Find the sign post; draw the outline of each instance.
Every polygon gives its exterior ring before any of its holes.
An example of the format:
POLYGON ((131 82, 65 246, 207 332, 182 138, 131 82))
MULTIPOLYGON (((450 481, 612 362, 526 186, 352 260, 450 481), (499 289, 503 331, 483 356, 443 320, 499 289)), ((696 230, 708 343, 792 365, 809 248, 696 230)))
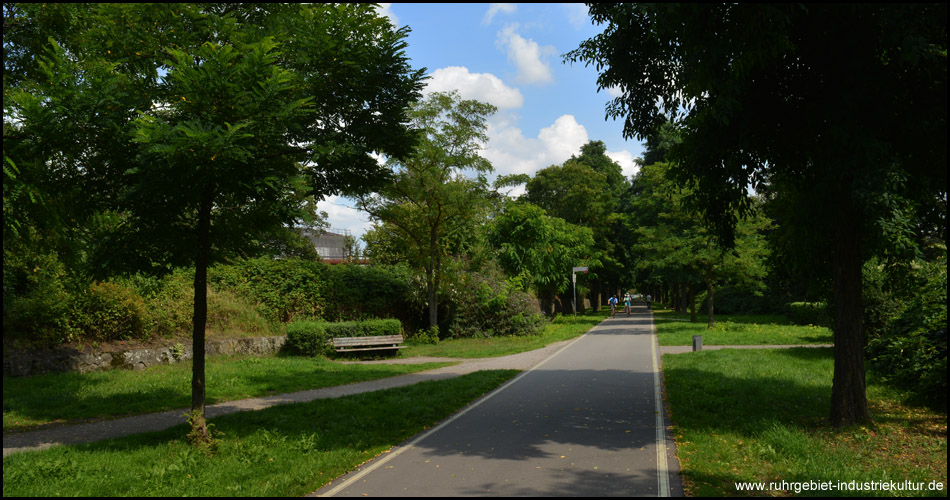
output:
POLYGON ((574 318, 576 319, 576 272, 582 272, 586 274, 588 271, 588 267, 583 266, 581 267, 573 267, 572 273, 573 301, 573 308, 574 318))

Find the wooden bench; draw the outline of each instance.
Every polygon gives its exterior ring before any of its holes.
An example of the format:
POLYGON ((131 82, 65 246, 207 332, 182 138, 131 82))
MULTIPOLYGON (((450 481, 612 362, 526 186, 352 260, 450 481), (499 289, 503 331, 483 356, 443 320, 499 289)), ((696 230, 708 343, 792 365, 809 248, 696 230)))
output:
POLYGON ((408 346, 400 345, 404 340, 403 335, 391 335, 387 336, 351 337, 339 337, 330 339, 336 352, 364 351, 373 350, 385 350, 405 348, 408 346))

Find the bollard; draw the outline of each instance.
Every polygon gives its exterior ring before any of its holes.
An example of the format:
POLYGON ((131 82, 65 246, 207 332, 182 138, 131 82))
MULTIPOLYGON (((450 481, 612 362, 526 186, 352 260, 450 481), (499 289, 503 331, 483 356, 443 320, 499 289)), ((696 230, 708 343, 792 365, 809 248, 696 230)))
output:
POLYGON ((693 343, 692 341, 693 352, 702 350, 702 336, 700 335, 695 335, 692 338, 693 343))

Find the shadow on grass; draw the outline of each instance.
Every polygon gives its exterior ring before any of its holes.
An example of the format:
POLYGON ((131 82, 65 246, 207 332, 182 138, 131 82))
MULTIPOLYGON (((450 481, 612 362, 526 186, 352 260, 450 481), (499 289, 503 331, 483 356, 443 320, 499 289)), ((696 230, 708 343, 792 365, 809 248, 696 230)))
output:
MULTIPOLYGON (((519 373, 519 370, 489 370, 461 376, 448 381, 423 382, 410 386, 300 403, 290 403, 255 411, 247 411, 214 417, 208 420, 224 446, 229 442, 240 441, 259 434, 262 440, 281 442, 294 447, 307 443, 302 452, 325 451, 341 448, 364 449, 395 444, 409 438, 423 427, 430 425, 443 418, 475 397, 482 395, 519 373), (438 399, 442 405, 422 403, 438 399)), ((76 448, 92 451, 120 452, 155 446, 173 440, 184 440, 189 429, 185 423, 162 431, 80 445, 76 448)))
POLYGON ((667 395, 675 426, 707 433, 736 432, 751 437, 763 431, 774 422, 813 425, 829 415, 830 405, 833 351, 829 348, 792 348, 788 349, 744 351, 739 358, 732 356, 729 350, 711 351, 688 354, 693 359, 665 356, 663 369, 667 395))
MULTIPOLYGON (((85 419, 114 418, 191 407, 191 371, 186 372, 171 372, 155 387, 148 383, 129 389, 108 394, 96 395, 97 387, 114 383, 109 374, 55 373, 22 378, 3 378, 3 410, 24 418, 42 422, 76 421, 85 419), (169 388, 168 379, 183 378, 178 388, 169 388)), ((262 374, 260 367, 243 371, 238 368, 218 371, 208 365, 206 405, 252 397, 264 397, 280 393, 316 389, 401 375, 407 369, 396 369, 382 365, 351 366, 314 362, 312 367, 281 372, 272 369, 262 374), (241 389, 231 389, 226 385, 231 383, 234 378, 241 389)), ((305 364, 309 362, 308 358, 296 358, 305 364)), ((295 358, 285 357, 284 361, 293 362, 295 358)))

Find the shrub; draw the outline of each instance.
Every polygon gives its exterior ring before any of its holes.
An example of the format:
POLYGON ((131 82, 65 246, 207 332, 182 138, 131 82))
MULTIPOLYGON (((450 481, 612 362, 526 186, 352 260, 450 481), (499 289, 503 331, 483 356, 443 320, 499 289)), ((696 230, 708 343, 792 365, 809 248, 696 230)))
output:
POLYGON ((455 294, 454 313, 451 319, 449 333, 453 338, 509 336, 516 335, 539 335, 543 330, 544 319, 540 316, 536 303, 531 295, 520 289, 516 285, 505 280, 500 270, 490 267, 482 272, 465 273, 460 276, 460 285, 455 294))
POLYGON ((328 338, 341 337, 359 337, 393 335, 399 335, 402 331, 401 323, 397 320, 393 319, 376 319, 378 320, 354 321, 330 323, 325 324, 326 331, 328 338))
POLYGON ((91 284, 84 294, 79 298, 75 312, 74 325, 83 332, 83 339, 105 341, 137 339, 144 336, 147 317, 144 300, 131 286, 113 282, 96 282, 91 284))
POLYGON ((221 291, 209 289, 208 294, 207 328, 209 333, 224 337, 263 336, 270 335, 277 335, 273 322, 263 316, 258 309, 249 304, 246 300, 227 290, 221 291))
POLYGON ((307 321, 303 320, 290 323, 286 326, 286 333, 287 337, 286 346, 292 352, 299 354, 313 356, 328 355, 332 352, 328 343, 329 338, 326 331, 327 323, 318 321, 307 321))
POLYGON ((328 283, 325 291, 324 318, 330 321, 361 320, 368 318, 400 318, 404 320, 408 310, 409 278, 408 268, 395 266, 362 266, 351 264, 328 266, 328 283))
POLYGON ((830 327, 832 323, 832 319, 827 306, 824 302, 794 302, 786 305, 785 315, 791 323, 797 325, 813 325, 830 327))
MULTIPOLYGON (((782 309, 781 303, 767 292, 757 291, 735 286, 726 286, 714 291, 714 309, 716 314, 758 314, 781 313, 782 309)), ((701 291, 697 296, 701 302, 697 306, 697 312, 708 310, 707 294, 701 291)))
POLYGON ((18 262, 6 262, 5 252, 4 273, 4 308, 3 312, 4 336, 10 336, 33 344, 52 345, 75 340, 79 333, 72 325, 71 311, 74 304, 74 296, 67 289, 65 268, 55 253, 33 255, 18 262))
POLYGON ((191 333, 194 307, 193 271, 181 269, 159 279, 138 279, 134 281, 145 299, 148 317, 148 328, 151 333, 161 337, 174 337, 191 333))
POLYGON ((862 271, 862 304, 863 308, 862 323, 865 330, 870 338, 882 331, 887 323, 897 317, 907 305, 916 292, 926 281, 916 276, 912 269, 908 269, 906 265, 884 265, 875 257, 865 264, 862 271))
POLYGON ((947 274, 945 259, 939 262, 928 264, 926 284, 918 290, 916 298, 895 318, 886 325, 881 334, 870 339, 867 346, 868 366, 890 383, 912 391, 925 400, 935 401, 946 408, 947 398, 947 274))
POLYGON ((268 319, 278 322, 288 322, 297 317, 313 318, 320 317, 323 311, 323 294, 327 281, 327 264, 299 259, 287 259, 275 260, 268 258, 247 259, 235 265, 215 266, 209 273, 209 282, 218 289, 228 289, 256 304, 261 313, 268 319))
POLYGON ((437 326, 427 328, 418 330, 409 337, 409 342, 419 345, 432 344, 437 344, 439 341, 439 328, 437 326))

